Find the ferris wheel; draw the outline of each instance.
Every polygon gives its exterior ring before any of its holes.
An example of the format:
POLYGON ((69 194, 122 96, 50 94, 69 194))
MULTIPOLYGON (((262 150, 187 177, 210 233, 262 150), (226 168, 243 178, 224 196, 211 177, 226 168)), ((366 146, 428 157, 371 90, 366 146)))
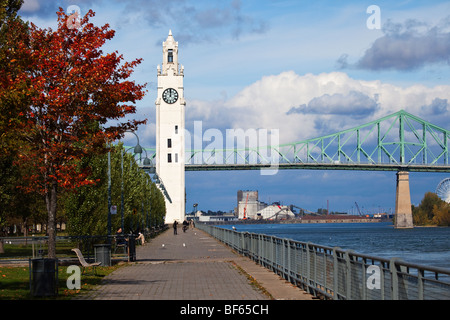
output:
POLYGON ((450 203, 450 178, 445 178, 439 183, 436 189, 436 193, 440 198, 448 203, 450 203))

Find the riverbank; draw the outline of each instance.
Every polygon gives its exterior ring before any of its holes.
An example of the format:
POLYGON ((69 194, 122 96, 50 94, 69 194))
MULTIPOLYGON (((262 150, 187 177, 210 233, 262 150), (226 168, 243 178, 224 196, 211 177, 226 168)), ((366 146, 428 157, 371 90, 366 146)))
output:
POLYGON ((269 220, 263 219, 247 219, 223 221, 212 221, 206 223, 218 225, 241 224, 293 224, 316 223, 371 223, 388 222, 392 220, 386 219, 372 218, 360 216, 348 215, 305 215, 305 216, 287 219, 273 219, 269 220))
MULTIPOLYGON (((294 219, 285 220, 283 221, 279 221, 279 223, 372 223, 381 222, 381 219, 377 219, 357 216, 333 215, 322 215, 320 216, 307 216, 294 219)), ((387 220, 382 220, 385 221, 387 220)))

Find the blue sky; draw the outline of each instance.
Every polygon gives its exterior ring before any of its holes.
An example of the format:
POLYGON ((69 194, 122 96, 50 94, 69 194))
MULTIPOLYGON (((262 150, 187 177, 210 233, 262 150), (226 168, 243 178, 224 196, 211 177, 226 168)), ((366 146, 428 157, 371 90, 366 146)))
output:
MULTIPOLYGON (((40 27, 56 27, 56 12, 59 6, 67 10, 69 5, 78 5, 83 16, 90 8, 97 14, 92 20, 96 25, 110 24, 117 34, 105 47, 105 51, 119 50, 127 61, 144 58, 132 77, 139 83, 147 83, 148 94, 138 105, 137 118, 148 118, 148 124, 137 132, 144 147, 155 147, 155 132, 156 66, 162 62, 162 43, 171 28, 175 40, 179 42, 179 61, 185 67, 186 128, 192 130, 194 121, 202 121, 203 129, 254 128, 279 129, 281 143, 293 142, 328 134, 363 124, 402 109, 447 129, 450 117, 450 3, 446 1, 278 1, 244 0, 223 1, 155 0, 93 1, 25 0, 20 14, 40 27), (380 29, 369 29, 366 22, 373 14, 365 12, 371 4, 380 8, 380 29)), ((237 190, 259 190, 260 200, 267 202, 278 201, 312 210, 330 205, 330 210, 351 211, 356 202, 366 210, 393 210, 395 203, 395 172, 320 171, 286 170, 272 176, 261 176, 258 171, 222 172, 186 172, 187 211, 192 210, 192 203, 198 203, 201 210, 230 210, 235 207, 237 190)), ((450 174, 410 173, 412 203, 418 204, 426 191, 434 191, 439 182, 450 174)), ((133 135, 125 138, 127 144, 134 145, 133 135)))

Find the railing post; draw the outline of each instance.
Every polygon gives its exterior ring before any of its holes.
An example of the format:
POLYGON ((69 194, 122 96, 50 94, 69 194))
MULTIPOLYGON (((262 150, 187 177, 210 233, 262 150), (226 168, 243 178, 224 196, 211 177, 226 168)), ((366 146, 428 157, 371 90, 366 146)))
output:
POLYGON ((350 250, 346 250, 344 255, 346 268, 345 277, 346 275, 346 298, 347 300, 351 300, 351 267, 350 250))
POLYGON ((333 298, 334 300, 338 300, 338 290, 339 292, 338 285, 338 270, 339 266, 338 255, 337 251, 341 249, 338 247, 334 247, 333 250, 333 298))
POLYGON ((423 300, 424 298, 424 287, 423 283, 424 275, 424 270, 422 269, 418 269, 418 298, 419 300, 423 300))
POLYGON ((362 260, 362 272, 361 276, 362 280, 362 295, 361 300, 367 300, 367 279, 366 266, 367 260, 368 259, 364 258, 362 260))
POLYGON ((260 234, 258 234, 258 253, 257 251, 258 258, 258 262, 261 266, 262 262, 261 264, 262 248, 262 235, 260 234))
POLYGON ((286 265, 287 273, 287 280, 291 282, 291 258, 290 240, 288 239, 286 239, 285 243, 287 247, 287 266, 286 265))
POLYGON ((385 267, 385 263, 383 262, 381 262, 380 273, 380 280, 381 300, 385 300, 385 271, 384 273, 385 267))
POLYGON ((307 261, 306 270, 306 280, 308 284, 308 286, 310 285, 312 281, 311 276, 311 267, 310 269, 311 262, 310 245, 310 243, 307 243, 306 246, 306 263, 307 261))
POLYGON ((312 245, 312 253, 313 253, 312 257, 313 265, 313 270, 312 268, 314 283, 314 287, 317 288, 317 273, 318 275, 317 268, 317 253, 315 245, 312 245))
POLYGON ((396 264, 396 262, 400 260, 399 258, 392 258, 389 263, 391 276, 391 280, 392 300, 399 300, 399 289, 398 270, 396 264))

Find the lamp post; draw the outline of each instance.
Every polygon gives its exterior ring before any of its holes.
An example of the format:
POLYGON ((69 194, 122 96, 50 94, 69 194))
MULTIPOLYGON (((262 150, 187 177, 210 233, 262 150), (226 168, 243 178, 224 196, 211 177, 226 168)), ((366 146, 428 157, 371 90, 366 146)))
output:
POLYGON ((198 205, 196 202, 194 205, 193 203, 193 209, 194 217, 196 217, 196 213, 197 213, 196 209, 198 205))
POLYGON ((148 158, 146 150, 142 148, 139 142, 139 138, 137 134, 135 132, 131 131, 127 131, 125 132, 133 133, 137 139, 137 143, 135 147, 130 148, 127 150, 121 150, 121 227, 123 231, 124 229, 124 189, 123 168, 123 161, 124 153, 128 152, 129 150, 133 148, 134 155, 139 154, 139 158, 141 162, 142 160, 142 155, 143 149, 146 153, 146 156, 143 162, 144 165, 151 165, 151 160, 148 158))
POLYGON ((122 148, 121 151, 121 229, 123 233, 124 227, 124 189, 123 172, 123 154, 124 150, 122 148))
POLYGON ((109 244, 111 240, 110 235, 111 237, 111 155, 109 150, 108 153, 108 217, 107 226, 108 238, 108 242, 109 244))

